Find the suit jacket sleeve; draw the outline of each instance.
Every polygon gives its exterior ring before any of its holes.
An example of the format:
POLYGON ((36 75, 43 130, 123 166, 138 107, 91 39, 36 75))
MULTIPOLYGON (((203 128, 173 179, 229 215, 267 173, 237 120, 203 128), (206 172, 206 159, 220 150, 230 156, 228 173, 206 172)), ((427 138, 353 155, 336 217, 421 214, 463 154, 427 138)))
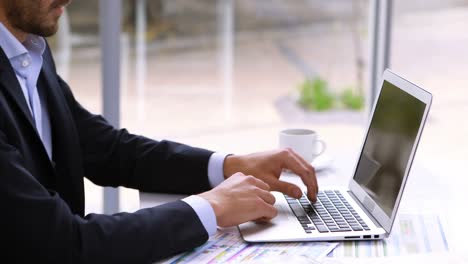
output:
POLYGON ((210 189, 207 173, 209 159, 213 152, 206 150, 164 140, 158 142, 145 137, 130 134, 124 129, 116 130, 101 116, 91 114, 75 100, 67 84, 61 78, 59 81, 73 114, 77 128, 84 162, 85 176, 98 185, 109 186, 116 186, 120 185, 145 191, 188 194, 199 193, 210 189))
POLYGON ((91 214, 85 217, 73 214, 68 206, 56 192, 44 188, 31 174, 25 166, 24 160, 21 154, 16 148, 9 144, 5 135, 0 130, 0 210, 2 214, 0 218, 1 236, 0 240, 4 246, 2 253, 3 259, 10 259, 18 263, 148 263, 171 255, 179 252, 191 249, 205 242, 208 237, 206 231, 192 208, 183 202, 179 201, 156 207, 140 210, 134 213, 122 213, 114 215, 107 215, 91 214))

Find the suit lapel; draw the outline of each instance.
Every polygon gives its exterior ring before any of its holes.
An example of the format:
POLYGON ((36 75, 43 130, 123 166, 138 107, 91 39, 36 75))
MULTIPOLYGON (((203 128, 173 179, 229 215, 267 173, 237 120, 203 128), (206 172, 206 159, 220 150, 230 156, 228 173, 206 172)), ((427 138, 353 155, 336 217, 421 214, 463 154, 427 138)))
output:
POLYGON ((57 165, 55 167, 58 174, 56 180, 57 185, 61 191, 61 196, 67 202, 74 213, 83 214, 84 210, 83 185, 80 147, 72 114, 66 101, 59 84, 55 70, 52 65, 50 53, 47 50, 44 56, 44 63, 39 80, 39 84, 43 90, 45 94, 47 102, 49 115, 51 122, 51 127, 53 142, 53 159, 57 165))
MULTIPOLYGON (((51 123, 53 154, 52 170, 54 179, 54 185, 60 193, 60 195, 68 204, 73 213, 84 215, 84 204, 83 173, 80 149, 78 138, 71 113, 60 88, 54 67, 50 51, 47 49, 43 56, 44 60, 43 67, 39 78, 38 87, 42 92, 45 98, 51 123)), ((0 46, 0 88, 5 90, 5 96, 9 95, 11 101, 17 106, 19 117, 24 118, 31 128, 39 143, 42 143, 34 124, 33 119, 14 71, 9 61, 2 48, 0 46)), ((44 159, 49 160, 45 148, 43 148, 44 159)))
POLYGON ((9 61, 2 48, 0 46, 0 86, 2 86, 12 98, 15 103, 20 110, 23 117, 27 119, 27 120, 31 126, 31 128, 35 130, 37 137, 38 135, 32 117, 32 116, 23 93, 21 87, 14 71, 9 61))

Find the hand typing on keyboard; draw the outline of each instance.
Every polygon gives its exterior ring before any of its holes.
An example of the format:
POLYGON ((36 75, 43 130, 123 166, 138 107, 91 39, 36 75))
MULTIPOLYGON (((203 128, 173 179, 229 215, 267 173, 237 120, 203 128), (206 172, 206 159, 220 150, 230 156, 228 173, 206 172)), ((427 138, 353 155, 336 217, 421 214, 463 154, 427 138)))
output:
POLYGON ((199 196, 206 199, 212 206, 219 226, 225 227, 238 225, 245 222, 254 220, 259 221, 269 220, 277 215, 277 210, 273 205, 276 199, 269 191, 279 191, 291 197, 300 198, 303 194, 301 189, 296 185, 280 180, 279 177, 284 169, 290 170, 301 177, 302 180, 307 187, 308 196, 311 201, 315 201, 318 188, 314 168, 296 153, 289 149, 278 150, 251 154, 247 155, 231 155, 226 157, 223 167, 224 177, 227 179, 210 191, 200 194, 199 196))
POLYGON ((270 188, 266 183, 252 176, 247 176, 241 173, 237 173, 223 182, 215 188, 204 193, 198 195, 207 200, 213 208, 216 218, 218 227, 226 227, 235 226, 248 221, 257 220, 269 220, 277 215, 277 210, 273 205, 275 202, 275 197, 269 192, 270 188))
POLYGON ((312 201, 316 201, 316 195, 318 191, 318 186, 315 171, 311 164, 306 161, 291 149, 278 150, 238 156, 234 155, 227 157, 224 164, 224 174, 226 178, 237 172, 241 172, 247 175, 252 175, 268 184, 272 191, 278 191, 292 197, 299 198, 302 196, 302 190, 297 186, 291 183, 279 180, 283 170, 290 170, 295 174, 300 176, 307 189, 308 198, 312 201))

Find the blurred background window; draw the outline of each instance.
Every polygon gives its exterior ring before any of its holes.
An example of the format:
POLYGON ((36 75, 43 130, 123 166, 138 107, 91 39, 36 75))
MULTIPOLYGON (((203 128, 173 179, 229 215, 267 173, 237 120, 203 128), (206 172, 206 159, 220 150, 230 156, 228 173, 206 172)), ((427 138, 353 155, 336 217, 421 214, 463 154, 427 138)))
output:
MULTIPOLYGON (((372 1, 366 0, 297 0, 293 1, 277 0, 123 0, 121 47, 122 88, 121 95, 121 125, 132 132, 156 139, 169 139, 222 151, 234 152, 243 151, 235 141, 240 140, 254 151, 275 148, 271 145, 279 128, 297 126, 313 128, 319 131, 336 152, 342 147, 359 147, 367 119, 366 104, 369 100, 370 22, 369 15, 372 1)), ((417 155, 466 155, 468 144, 468 122, 462 122, 463 114, 468 112, 467 80, 464 76, 468 69, 467 46, 468 0, 394 0, 390 68, 432 92, 434 96, 434 104, 421 146, 425 149, 417 155)), ((60 32, 49 40, 55 54, 60 73, 69 84, 80 102, 92 112, 101 113, 101 53, 99 37, 99 0, 81 0, 72 2, 62 20, 60 32)), ((102 208, 100 189, 87 181, 87 211, 99 212, 102 208)))

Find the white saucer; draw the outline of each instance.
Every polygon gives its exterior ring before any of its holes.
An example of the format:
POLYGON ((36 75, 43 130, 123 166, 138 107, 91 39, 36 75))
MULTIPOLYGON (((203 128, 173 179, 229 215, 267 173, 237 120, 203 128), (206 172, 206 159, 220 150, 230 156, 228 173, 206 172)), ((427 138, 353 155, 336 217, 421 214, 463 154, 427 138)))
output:
POLYGON ((324 170, 329 169, 332 167, 333 161, 332 157, 326 154, 323 154, 319 156, 311 163, 312 165, 316 171, 320 171, 324 170))

